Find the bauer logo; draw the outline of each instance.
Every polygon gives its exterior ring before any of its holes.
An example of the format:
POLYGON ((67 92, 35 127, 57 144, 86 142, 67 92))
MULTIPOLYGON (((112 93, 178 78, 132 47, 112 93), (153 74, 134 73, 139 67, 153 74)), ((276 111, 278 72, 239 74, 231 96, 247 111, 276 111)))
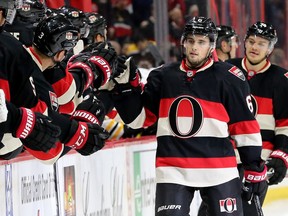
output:
POLYGON ((220 208, 220 212, 224 212, 231 213, 235 211, 237 211, 236 199, 234 198, 228 198, 224 200, 219 200, 220 208))

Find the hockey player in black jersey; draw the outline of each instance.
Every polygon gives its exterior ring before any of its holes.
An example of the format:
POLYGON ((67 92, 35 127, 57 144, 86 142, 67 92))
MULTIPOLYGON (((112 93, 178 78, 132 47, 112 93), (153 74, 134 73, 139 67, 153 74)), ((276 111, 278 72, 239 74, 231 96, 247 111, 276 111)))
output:
POLYGON ((32 45, 32 43, 34 36, 34 31, 38 23, 44 18, 46 10, 46 7, 44 2, 39 0, 23 0, 23 3, 21 7, 17 8, 14 21, 11 24, 5 25, 4 29, 8 32, 9 32, 22 43, 27 47, 32 45))
MULTIPOLYGON (((5 101, 5 95, 4 91, 0 88, 0 123, 1 139, 5 133, 12 133, 13 137, 20 138, 24 146, 26 146, 37 151, 42 151, 46 152, 53 148, 60 134, 60 128, 56 126, 51 123, 51 119, 45 116, 40 113, 34 113, 31 109, 23 108, 24 107, 17 108, 11 103, 5 101)), ((1 141, 0 144, 1 153, 7 152, 1 155, 1 159, 4 159, 8 160, 16 157, 22 148, 22 145, 19 151, 9 151, 9 147, 2 149, 6 147, 1 141)))
MULTIPOLYGON (((1 86, 5 91, 7 100, 12 102, 18 107, 24 106, 45 114, 48 114, 51 118, 53 123, 61 128, 60 140, 54 148, 47 152, 35 151, 32 149, 26 148, 29 152, 42 161, 49 163, 53 163, 70 148, 76 149, 80 153, 84 155, 89 155, 102 148, 105 140, 108 136, 107 132, 97 124, 97 118, 95 118, 96 113, 89 113, 94 110, 94 106, 90 106, 87 101, 80 107, 82 111, 86 111, 90 116, 85 120, 77 121, 80 115, 74 116, 70 119, 63 115, 57 113, 58 104, 56 95, 51 86, 45 79, 42 74, 43 68, 52 67, 57 62, 62 60, 66 52, 74 46, 77 40, 78 33, 74 26, 62 15, 53 15, 44 20, 37 27, 35 37, 42 40, 40 44, 36 42, 34 47, 26 48, 10 34, 6 32, 1 32, 0 37, 1 54, 2 54, 0 71, 1 77, 1 86)), ((15 145, 19 140, 11 140, 9 136, 9 140, 15 145)), ((9 0, 10 4, 15 1, 9 0)), ((6 17, 0 16, 1 20, 6 17)), ((93 100, 88 100, 93 104, 93 100)))
MULTIPOLYGON (((227 61, 240 68, 243 72, 249 83, 253 97, 254 114, 260 126, 263 146, 262 157, 267 163, 268 170, 274 174, 269 179, 269 185, 279 184, 286 176, 288 164, 288 107, 282 102, 286 100, 288 93, 288 74, 287 70, 276 65, 270 63, 269 56, 273 50, 277 40, 276 30, 269 23, 261 22, 259 21, 249 27, 246 34, 244 43, 245 51, 245 55, 243 58, 231 59, 227 61)), ((244 215, 256 215, 252 213, 256 211, 254 205, 250 205, 244 202, 244 215)), ((267 187, 262 189, 260 197, 261 204, 262 205, 266 194, 267 187)))
POLYGON ((137 73, 137 69, 130 58, 126 60, 126 66, 113 71, 111 84, 116 108, 124 122, 135 129, 146 125, 150 125, 158 121, 157 135, 156 170, 156 197, 155 216, 189 216, 190 206, 195 191, 199 190, 202 198, 208 205, 206 214, 210 216, 227 215, 242 216, 241 182, 239 177, 234 149, 229 137, 234 139, 241 158, 245 166, 245 176, 250 178, 244 183, 250 190, 244 193, 248 196, 258 193, 259 186, 265 183, 267 169, 260 157, 262 146, 259 126, 253 115, 253 106, 248 84, 242 72, 236 67, 226 63, 213 61, 212 53, 215 48, 217 33, 215 25, 210 18, 200 17, 194 17, 186 23, 181 42, 183 46, 185 56, 181 62, 164 65, 151 71, 143 91, 140 87, 137 73))
POLYGON ((231 58, 235 58, 236 56, 236 51, 238 47, 239 42, 238 41, 238 36, 235 31, 231 26, 221 25, 216 26, 218 37, 216 43, 216 50, 217 56, 219 60, 223 61, 227 60, 231 58))

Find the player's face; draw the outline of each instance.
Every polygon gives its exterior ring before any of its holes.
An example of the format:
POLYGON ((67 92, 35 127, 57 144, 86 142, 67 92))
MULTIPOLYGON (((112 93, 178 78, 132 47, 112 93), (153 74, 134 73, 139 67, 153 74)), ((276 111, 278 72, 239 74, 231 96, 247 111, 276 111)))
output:
POLYGON ((264 60, 266 59, 267 55, 269 52, 269 42, 268 40, 261 37, 255 36, 250 36, 246 39, 245 43, 246 53, 245 53, 247 58, 251 63, 256 64, 260 63, 264 60))
POLYGON ((183 45, 185 49, 186 61, 187 66, 191 68, 197 68, 201 66, 206 62, 208 54, 208 52, 211 52, 210 40, 207 36, 199 35, 189 35, 186 40, 185 40, 183 45))

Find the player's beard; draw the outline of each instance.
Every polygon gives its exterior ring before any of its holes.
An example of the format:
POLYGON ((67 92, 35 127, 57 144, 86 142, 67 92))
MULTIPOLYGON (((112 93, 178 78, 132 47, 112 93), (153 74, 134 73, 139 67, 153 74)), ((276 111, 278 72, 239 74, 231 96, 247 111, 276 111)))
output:
POLYGON ((199 68, 204 65, 208 58, 209 57, 207 57, 200 59, 194 60, 188 57, 186 57, 186 63, 189 68, 194 69, 199 68))
POLYGON ((247 55, 246 58, 250 64, 254 66, 255 65, 257 65, 266 60, 266 56, 259 60, 251 61, 251 60, 247 55))

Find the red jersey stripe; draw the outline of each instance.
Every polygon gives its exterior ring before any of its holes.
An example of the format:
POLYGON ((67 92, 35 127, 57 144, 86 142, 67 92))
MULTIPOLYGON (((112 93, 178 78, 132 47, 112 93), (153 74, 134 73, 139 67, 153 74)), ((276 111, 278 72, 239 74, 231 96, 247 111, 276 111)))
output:
POLYGON ((259 125, 256 120, 253 120, 249 121, 245 121, 239 122, 229 125, 229 130, 231 135, 248 134, 259 133, 260 127, 259 129, 259 125))
POLYGON ((273 114, 273 109, 272 100, 271 98, 267 98, 255 96, 253 97, 256 99, 257 103, 257 109, 258 109, 257 113, 260 114, 273 114))
POLYGON ((9 101, 10 101, 10 97, 9 82, 6 80, 0 79, 0 88, 4 91, 6 100, 9 101))
MULTIPOLYGON (((228 122, 229 118, 227 113, 225 109, 221 103, 213 102, 195 98, 201 106, 204 118, 213 118, 224 122, 228 122), (215 107, 212 110, 211 107, 215 107)), ((170 109, 172 102, 176 99, 174 98, 168 98, 164 99, 161 99, 160 105, 159 116, 160 117, 167 117, 169 112, 169 107, 170 109)), ((180 104, 179 108, 183 108, 178 110, 178 115, 181 116, 191 117, 191 112, 193 115, 193 109, 192 111, 191 103, 188 102, 188 100, 183 100, 180 104), (185 109, 182 107, 187 106, 185 109)))
POLYGON ((156 160, 156 167, 169 166, 184 168, 222 168, 233 167, 237 166, 236 157, 206 158, 186 158, 164 157, 166 158, 157 157, 156 160))

